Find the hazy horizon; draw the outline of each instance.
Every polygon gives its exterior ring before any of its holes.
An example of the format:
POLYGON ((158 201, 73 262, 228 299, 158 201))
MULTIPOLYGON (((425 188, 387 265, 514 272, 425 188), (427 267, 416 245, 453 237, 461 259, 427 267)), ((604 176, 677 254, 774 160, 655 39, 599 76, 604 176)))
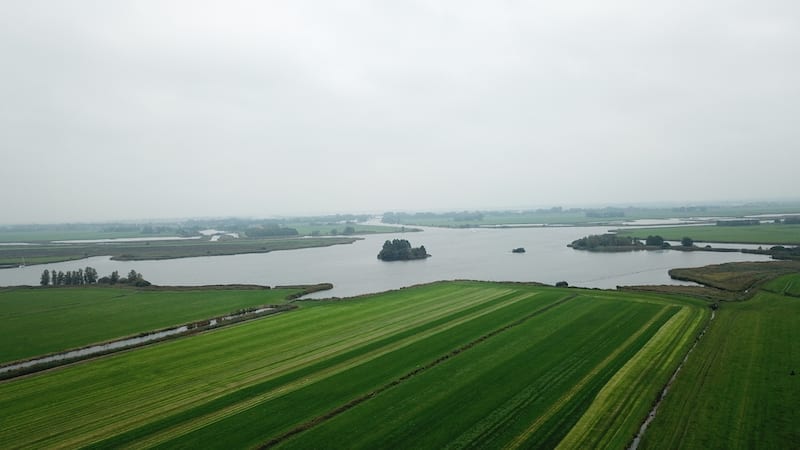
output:
POLYGON ((796 199, 800 105, 800 4, 775 0, 743 5, 720 1, 657 4, 575 1, 533 5, 513 2, 423 2, 376 4, 369 2, 109 2, 33 1, 6 5, 0 20, 0 46, 5 58, 0 76, 0 148, 0 199, 2 224, 114 221, 200 217, 258 217, 367 212, 473 210, 670 203, 691 205, 743 201, 796 199))

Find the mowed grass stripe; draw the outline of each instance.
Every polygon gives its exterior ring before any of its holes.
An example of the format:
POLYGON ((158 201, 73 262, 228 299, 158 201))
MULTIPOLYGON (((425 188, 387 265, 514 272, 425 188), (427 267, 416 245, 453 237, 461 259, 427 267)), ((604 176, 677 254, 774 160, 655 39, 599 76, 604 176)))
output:
MULTIPOLYGON (((126 367, 126 375, 136 376, 136 367, 130 367, 131 361, 139 361, 142 368, 162 367, 166 376, 154 380, 148 376, 145 385, 134 380, 122 380, 118 383, 106 383, 107 387, 98 386, 93 372, 70 384, 81 393, 79 402, 69 390, 48 389, 61 401, 48 401, 39 397, 45 405, 37 411, 20 411, 20 416, 14 418, 16 423, 26 423, 27 427, 20 427, 17 433, 41 437, 37 442, 43 444, 50 440, 64 442, 71 436, 83 443, 88 436, 109 436, 130 425, 145 424, 160 416, 165 417, 202 402, 217 397, 239 387, 243 380, 237 378, 235 388, 227 383, 210 393, 202 390, 208 386, 202 378, 213 374, 217 379, 241 376, 240 368, 257 355, 272 356, 286 364, 280 352, 270 351, 268 345, 274 341, 280 341, 282 335, 270 333, 270 319, 258 326, 254 323, 193 338, 194 342, 172 343, 182 351, 169 348, 157 349, 145 349, 126 355, 121 359, 96 363, 113 372, 116 367, 126 367), (255 348, 263 350, 261 354, 243 350, 254 338, 258 339, 260 335, 265 335, 255 348), (107 410, 109 414, 99 415, 87 414, 87 408, 107 410), (178 364, 174 364, 173 357, 185 360, 178 364), (84 379, 89 379, 93 385, 81 384, 84 379), (211 345, 212 352, 206 351, 206 345, 211 345)), ((428 290, 438 294, 418 304, 423 312, 439 311, 424 317, 406 307, 401 296, 398 301, 384 303, 378 317, 389 315, 386 311, 398 306, 407 313, 407 324, 436 320, 442 315, 495 300, 501 295, 514 291, 494 287, 484 290, 469 286, 439 288, 435 286, 428 290), (438 298, 444 306, 434 303, 438 298)), ((295 312, 313 316, 318 320, 304 324, 309 333, 325 335, 326 324, 338 325, 342 321, 357 330, 360 322, 348 320, 358 312, 349 308, 324 310, 331 305, 295 312)), ((394 328, 389 327, 366 336, 358 332, 349 332, 363 341, 379 338, 403 328, 401 323, 394 328)), ((314 364, 319 359, 302 348, 295 352, 305 358, 299 366, 314 364)), ((342 337, 339 350, 343 352, 352 351, 354 341, 342 337)), ((263 380, 266 376, 253 369, 247 371, 248 380, 263 380)), ((277 323, 295 323, 294 319, 288 315, 277 323)), ((342 332, 339 327, 333 326, 327 333, 342 332)), ((374 304, 360 301, 368 309, 375 309, 374 304)), ((23 399, 35 403, 36 394, 23 399)), ((374 324, 363 321, 368 329, 374 329, 374 324)), ((377 297, 374 302, 381 302, 386 297, 377 297)), ((53 379, 46 379, 45 385, 52 383, 53 379)), ((278 372, 283 366, 273 367, 278 372)), ((62 377, 53 373, 55 379, 62 377)))
MULTIPOLYGON (((603 327, 586 336, 565 351, 569 356, 560 355, 563 359, 550 361, 548 370, 531 382, 517 394, 474 427, 470 433, 464 433, 458 441, 472 448, 495 447, 515 436, 509 424, 516 423, 517 428, 524 429, 530 421, 540 418, 551 404, 559 400, 558 393, 573 386, 578 377, 596 367, 609 348, 615 348, 621 343, 620 334, 609 333, 609 329, 625 333, 633 333, 638 325, 653 316, 653 312, 640 308, 620 308, 614 315, 610 316, 603 327)), ((598 372, 579 394, 573 395, 569 400, 570 404, 562 405, 557 417, 549 417, 535 445, 539 447, 547 447, 552 445, 542 443, 569 428, 568 418, 578 415, 586 398, 592 396, 608 375, 617 366, 609 364, 602 372, 598 372)))
POLYGON ((240 447, 253 446, 281 435, 315 418, 319 417, 379 388, 407 373, 412 372, 497 328, 503 327, 536 310, 546 303, 553 303, 564 296, 563 292, 553 291, 547 294, 543 293, 531 300, 518 302, 419 341, 283 396, 261 404, 172 441, 166 442, 163 447, 207 446, 217 436, 224 434, 232 439, 215 445, 222 448, 226 445, 240 447))
POLYGON ((497 437, 514 425, 518 417, 543 410, 578 378, 589 370, 613 348, 661 309, 662 305, 644 305, 597 301, 593 298, 582 296, 476 346, 457 358, 453 358, 438 366, 327 422, 284 443, 281 448, 396 448, 400 446, 418 448, 442 448, 448 445, 493 448, 498 446, 497 437), (481 442, 482 430, 490 436, 481 442))
POLYGON ((152 446, 180 436, 231 416, 270 400, 318 382, 324 379, 375 359, 432 336, 510 305, 537 295, 537 293, 523 293, 511 296, 503 301, 480 309, 469 314, 452 317, 440 324, 426 329, 416 329, 408 333, 403 339, 390 341, 374 350, 354 357, 335 365, 329 366, 312 374, 282 385, 277 388, 262 393, 201 416, 151 435, 144 439, 130 443, 130 447, 152 446))
MULTIPOLYGON (((633 342, 611 360, 605 359, 609 351, 624 345, 626 338, 636 332, 637 328, 654 316, 661 309, 662 305, 625 305, 618 301, 615 308, 607 305, 608 319, 581 340, 570 340, 568 336, 574 326, 566 327, 561 337, 561 343, 572 342, 573 346, 568 348, 556 340, 557 349, 547 366, 547 371, 539 378, 530 380, 525 388, 508 403, 517 403, 514 413, 495 423, 493 428, 482 433, 468 445, 474 448, 498 448, 511 442, 527 429, 532 422, 545 418, 534 434, 530 435, 524 445, 528 447, 553 448, 574 424, 606 381, 638 350, 672 313, 664 314, 633 342), (562 394, 574 388, 586 374, 592 372, 592 377, 566 399, 562 394), (609 362, 598 371, 598 366, 604 360, 609 362), (559 405, 556 413, 552 405, 559 405)), ((575 328, 581 329, 576 321, 575 328)))
POLYGON ((505 448, 514 449, 521 447, 544 423, 555 415, 568 401, 574 397, 602 371, 608 366, 652 326, 668 312, 671 308, 665 307, 655 316, 637 330, 634 334, 629 337, 588 373, 560 398, 522 433, 509 443, 505 448))
POLYGON ((659 394, 683 356, 686 352, 709 316, 707 309, 685 306, 665 323, 637 354, 621 368, 601 390, 589 408, 564 439, 559 444, 559 449, 588 448, 621 448, 628 444, 651 407, 651 403, 659 394))

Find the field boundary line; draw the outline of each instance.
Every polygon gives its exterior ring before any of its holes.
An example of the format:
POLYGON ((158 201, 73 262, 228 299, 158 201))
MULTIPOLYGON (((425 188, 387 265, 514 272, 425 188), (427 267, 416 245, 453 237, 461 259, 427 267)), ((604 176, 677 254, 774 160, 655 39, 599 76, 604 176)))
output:
MULTIPOLYGON (((593 447, 600 442, 586 443, 595 429, 609 430, 608 424, 598 427, 598 423, 609 418, 624 421, 631 417, 632 398, 641 398, 643 394, 637 389, 630 389, 644 382, 643 376, 653 371, 667 371, 672 361, 681 356, 683 347, 694 335, 691 331, 696 329, 704 319, 702 315, 692 316, 693 308, 685 305, 659 329, 656 333, 641 349, 614 374, 598 393, 585 412, 556 448, 572 448, 593 447), (627 392, 615 390, 621 386, 627 386, 627 392), (624 392, 624 396, 614 395, 619 392, 624 392), (615 419, 623 415, 622 419, 615 419)), ((617 426, 611 434, 603 434, 606 446, 622 429, 617 426)))
POLYGON ((260 449, 267 449, 279 444, 293 436, 308 430, 347 411, 364 402, 379 395, 385 391, 402 383, 460 354, 497 335, 522 324, 532 318, 559 306, 577 297, 579 294, 570 294, 525 316, 475 339, 466 344, 459 347, 429 363, 410 372, 368 393, 358 397, 345 404, 322 415, 308 421, 278 436, 258 447, 260 449))
POLYGON ((509 449, 515 449, 520 447, 544 422, 552 417, 560 408, 565 403, 572 397, 578 393, 589 381, 621 354, 631 345, 665 314, 669 308, 666 306, 656 314, 610 354, 597 365, 557 401, 544 413, 525 430, 504 448, 509 449))

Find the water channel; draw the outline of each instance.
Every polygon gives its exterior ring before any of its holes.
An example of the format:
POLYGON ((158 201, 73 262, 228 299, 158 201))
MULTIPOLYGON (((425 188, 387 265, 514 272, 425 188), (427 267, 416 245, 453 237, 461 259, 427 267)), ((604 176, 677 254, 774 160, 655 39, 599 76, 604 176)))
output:
POLYGON ((597 288, 613 288, 620 285, 661 284, 687 284, 668 278, 667 269, 678 267, 691 267, 735 261, 768 261, 768 256, 737 253, 689 252, 669 250, 611 253, 597 253, 573 250, 565 245, 576 239, 591 234, 601 234, 608 231, 609 227, 538 227, 532 228, 474 229, 425 228, 422 232, 369 235, 353 244, 256 254, 145 261, 113 261, 108 257, 94 257, 76 261, 0 270, 0 286, 21 285, 37 285, 43 269, 68 271, 92 265, 103 276, 117 269, 121 275, 133 269, 142 273, 146 279, 157 285, 200 285, 240 283, 266 285, 333 283, 335 289, 316 293, 312 297, 349 296, 382 291, 439 280, 468 279, 498 281, 535 281, 552 284, 563 280, 574 286, 597 288), (383 262, 375 258, 385 239, 407 238, 413 246, 424 245, 432 257, 425 260, 398 262, 383 262), (528 251, 523 254, 510 253, 515 247, 523 247, 528 251))

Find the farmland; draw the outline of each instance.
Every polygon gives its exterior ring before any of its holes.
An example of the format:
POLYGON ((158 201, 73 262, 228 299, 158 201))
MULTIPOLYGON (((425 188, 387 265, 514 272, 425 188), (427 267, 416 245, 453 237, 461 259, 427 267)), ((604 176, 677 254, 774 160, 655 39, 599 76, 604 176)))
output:
POLYGON ((136 289, 131 287, 93 287, 9 288, 0 290, 0 342, 0 363, 12 361, 83 346, 120 337, 229 313, 250 307, 284 302, 286 297, 300 289, 279 289, 269 290, 258 287, 229 288, 225 289, 197 288, 174 290, 163 288, 136 289))
POLYGON ((619 235, 632 236, 643 239, 650 235, 659 235, 668 240, 680 241, 684 237, 689 237, 698 242, 725 243, 746 243, 770 245, 785 244, 800 245, 800 225, 794 224, 761 224, 759 225, 733 226, 690 226, 632 229, 621 229, 616 231, 619 235))
POLYGON ((642 443, 642 448, 694 448, 717 449, 771 448, 793 448, 800 442, 800 409, 800 348, 797 344, 800 336, 797 320, 800 315, 800 299, 793 297, 800 282, 800 274, 784 276, 770 282, 749 301, 723 304, 708 331, 691 355, 671 389, 642 443))
POLYGON ((532 285, 467 282, 445 282, 342 301, 305 302, 301 309, 1 383, 0 408, 3 412, 0 447, 163 446, 241 447, 268 444, 295 448, 312 446, 364 448, 395 446, 438 448, 445 446, 511 446, 621 447, 629 442, 657 394, 708 319, 709 310, 702 301, 656 294, 560 289, 532 285))

